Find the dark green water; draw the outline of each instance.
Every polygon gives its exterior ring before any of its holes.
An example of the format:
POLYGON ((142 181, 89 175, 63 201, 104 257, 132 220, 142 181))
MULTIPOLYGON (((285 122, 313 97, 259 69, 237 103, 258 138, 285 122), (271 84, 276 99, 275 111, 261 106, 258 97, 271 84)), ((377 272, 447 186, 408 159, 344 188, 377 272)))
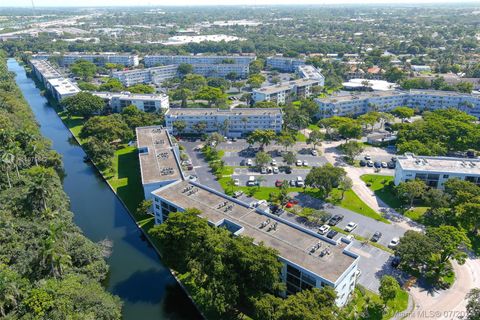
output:
POLYGON ((125 319, 202 319, 168 270, 162 263, 156 253, 142 237, 140 232, 124 207, 92 166, 83 162, 84 152, 72 139, 71 134, 61 121, 54 110, 36 87, 32 79, 28 78, 23 67, 13 59, 8 59, 8 69, 16 74, 16 81, 41 127, 42 134, 51 140, 55 150, 62 155, 66 176, 64 180, 64 188, 70 199, 75 222, 91 240, 98 241, 109 238, 113 243, 112 255, 108 259, 110 273, 106 284, 107 290, 119 296, 124 302, 123 314, 125 319))

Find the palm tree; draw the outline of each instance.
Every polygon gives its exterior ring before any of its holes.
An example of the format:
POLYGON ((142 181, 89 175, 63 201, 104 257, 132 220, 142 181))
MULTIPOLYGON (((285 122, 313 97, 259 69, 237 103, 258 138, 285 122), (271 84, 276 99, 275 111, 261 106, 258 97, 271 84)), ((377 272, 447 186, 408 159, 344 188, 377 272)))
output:
POLYGON ((51 225, 49 229, 49 234, 47 238, 43 241, 43 247, 41 251, 42 260, 42 264, 46 267, 48 267, 50 273, 56 278, 63 274, 64 267, 71 265, 71 258, 68 254, 63 246, 63 239, 60 239, 63 233, 62 226, 60 225, 51 225))
POLYGON ((51 176, 49 171, 46 169, 38 166, 38 169, 35 173, 35 175, 32 180, 32 184, 29 188, 27 194, 27 198, 33 210, 39 211, 43 211, 45 213, 49 213, 49 208, 47 204, 47 199, 51 196, 54 185, 54 181, 51 176))
POLYGON ((8 152, 4 151, 3 152, 1 156, 1 162, 5 170, 7 178, 9 188, 13 188, 12 187, 11 181, 9 173, 11 165, 13 165, 14 161, 14 155, 8 152))

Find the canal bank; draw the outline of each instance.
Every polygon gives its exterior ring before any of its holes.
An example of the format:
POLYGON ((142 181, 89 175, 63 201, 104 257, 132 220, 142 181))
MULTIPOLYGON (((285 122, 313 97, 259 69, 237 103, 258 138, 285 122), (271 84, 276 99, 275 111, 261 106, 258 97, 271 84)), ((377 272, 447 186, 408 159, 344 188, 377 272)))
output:
POLYGON ((83 162, 85 154, 72 135, 43 96, 32 80, 28 78, 24 69, 17 61, 9 58, 8 65, 10 71, 15 73, 17 83, 40 125, 42 134, 51 140, 53 148, 63 157, 65 171, 64 188, 70 200, 75 222, 92 241, 110 240, 113 244, 111 256, 107 260, 111 270, 105 284, 108 291, 119 296, 124 303, 123 313, 124 319, 196 319, 201 318, 190 301, 169 271, 161 262, 156 252, 142 236, 141 232, 119 199, 94 167, 83 162))

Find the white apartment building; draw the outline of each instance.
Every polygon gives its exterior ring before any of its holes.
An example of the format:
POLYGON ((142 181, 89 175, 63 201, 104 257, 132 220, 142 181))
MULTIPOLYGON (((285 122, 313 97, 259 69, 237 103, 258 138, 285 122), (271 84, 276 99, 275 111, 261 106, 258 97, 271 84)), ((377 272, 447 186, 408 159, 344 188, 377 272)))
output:
POLYGON ((46 60, 40 59, 31 59, 30 64, 35 75, 42 82, 45 87, 47 84, 48 79, 56 78, 60 78, 63 76, 46 60))
POLYGON ((431 67, 427 65, 411 65, 411 70, 418 72, 422 72, 422 71, 426 72, 430 72, 431 71, 431 67))
POLYGON ((257 58, 253 55, 241 55, 218 56, 196 55, 148 55, 144 57, 144 63, 146 67, 151 67, 160 65, 181 64, 226 64, 232 62, 236 64, 248 65, 257 58))
POLYGON ((177 72, 178 65, 165 65, 167 66, 162 66, 143 69, 135 69, 131 70, 123 71, 112 72, 112 77, 117 79, 122 82, 123 85, 127 86, 131 86, 137 84, 150 84, 148 83, 160 84, 165 81, 177 77, 178 73, 177 72))
POLYGON ((385 112, 400 106, 406 106, 422 110, 433 110, 453 107, 472 115, 480 118, 480 95, 476 94, 466 94, 454 92, 431 90, 412 90, 408 91, 391 91, 375 92, 343 93, 331 96, 327 98, 317 98, 315 100, 319 107, 319 117, 324 118, 334 116, 355 116, 363 114, 373 110, 385 112))
POLYGON ((310 79, 299 79, 294 81, 285 82, 275 85, 263 87, 258 89, 254 89, 252 95, 252 100, 255 102, 266 101, 270 101, 274 102, 278 104, 284 104, 289 101, 294 97, 298 99, 306 98, 312 95, 312 87, 319 85, 319 81, 310 79))
POLYGON ((337 240, 329 239, 301 226, 273 215, 264 207, 255 207, 185 178, 178 160, 179 158, 178 146, 173 144, 167 131, 159 126, 136 128, 142 182, 146 199, 153 199, 153 210, 156 224, 164 223, 171 212, 182 212, 189 208, 197 208, 202 212, 200 217, 208 220, 210 225, 216 227, 224 227, 235 236, 247 236, 253 239, 254 244, 263 243, 279 252, 279 259, 283 264, 281 275, 286 287, 284 294, 293 294, 303 289, 320 288, 327 286, 333 287, 337 294, 336 305, 341 306, 346 304, 355 287, 359 272, 358 267, 359 256, 350 250, 351 242, 345 238, 337 240))
POLYGON ((164 94, 134 94, 127 92, 114 93, 108 92, 93 92, 93 94, 100 97, 105 100, 107 107, 111 108, 113 112, 120 112, 126 107, 132 105, 136 106, 140 110, 147 112, 156 112, 162 110, 164 111, 169 109, 169 99, 168 95, 164 94))
POLYGON ((411 180, 419 179, 425 182, 429 187, 444 189, 444 183, 449 179, 455 178, 472 182, 480 186, 480 159, 459 158, 449 157, 438 157, 418 156, 408 153, 403 156, 397 157, 397 162, 395 170, 395 185, 411 180))
POLYGON ((64 78, 52 78, 47 80, 46 88, 55 99, 58 102, 67 97, 75 95, 81 91, 73 82, 68 79, 64 78))
POLYGON ((283 72, 296 72, 298 67, 302 65, 305 65, 306 63, 304 59, 292 58, 285 57, 281 56, 271 56, 273 57, 268 57, 266 61, 266 66, 270 68, 270 69, 274 69, 283 72))
POLYGON ((235 74, 237 78, 247 78, 249 74, 249 64, 192 64, 193 69, 193 73, 201 75, 205 77, 217 77, 224 78, 230 74, 235 74))
POLYGON ((196 134, 219 132, 228 137, 241 137, 256 129, 281 131, 283 122, 282 112, 280 108, 244 108, 222 109, 200 108, 179 108, 177 109, 169 109, 165 114, 165 121, 167 130, 173 134, 177 134, 174 127, 175 121, 184 121, 186 124, 186 129, 181 133, 196 134), (203 133, 196 131, 194 125, 200 122, 207 124, 203 133))
POLYGON ((311 65, 299 65, 296 71, 297 73, 301 78, 314 80, 318 81, 318 85, 323 86, 324 86, 325 77, 321 74, 320 70, 311 65))
POLYGON ((138 55, 121 54, 113 53, 104 53, 88 54, 75 53, 62 55, 61 54, 59 64, 62 66, 68 66, 72 64, 78 60, 86 60, 103 67, 106 63, 111 63, 118 64, 130 67, 138 66, 139 62, 138 55))

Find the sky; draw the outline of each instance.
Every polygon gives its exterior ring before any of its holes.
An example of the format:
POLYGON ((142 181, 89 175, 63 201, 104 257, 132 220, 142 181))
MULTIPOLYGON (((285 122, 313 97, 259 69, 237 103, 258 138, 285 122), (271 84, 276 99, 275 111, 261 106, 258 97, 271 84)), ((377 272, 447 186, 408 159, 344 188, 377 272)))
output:
MULTIPOLYGON (((382 4, 405 3, 418 5, 436 3, 458 3, 460 0, 134 0, 136 1, 128 0, 33 0, 36 7, 48 6, 48 7, 71 6, 168 6, 174 5, 178 6, 213 5, 277 5, 300 4, 382 4)), ((0 0, 0 7, 31 7, 31 0, 0 0)), ((477 3, 480 5, 480 0, 461 0, 462 2, 477 3)))

